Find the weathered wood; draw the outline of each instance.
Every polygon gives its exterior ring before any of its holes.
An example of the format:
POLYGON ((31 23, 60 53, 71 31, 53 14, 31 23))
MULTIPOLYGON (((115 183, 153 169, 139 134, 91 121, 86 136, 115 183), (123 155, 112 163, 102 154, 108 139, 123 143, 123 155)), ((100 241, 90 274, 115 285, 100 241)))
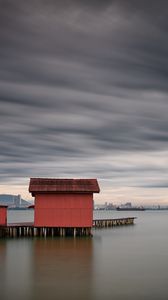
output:
POLYGON ((93 221, 93 227, 96 228, 103 228, 117 226, 130 225, 134 224, 134 221, 135 217, 128 217, 124 218, 110 219, 98 219, 93 221))
MULTIPOLYGON (((35 227, 33 223, 16 223, 12 224, 8 224, 4 226, 0 226, 0 238, 9 237, 13 238, 16 237, 45 237, 52 236, 50 237, 58 236, 62 237, 69 236, 77 237, 78 236, 92 236, 91 227, 35 227)), ((107 219, 95 219, 93 222, 93 227, 96 228, 107 228, 115 226, 119 226, 130 225, 134 224, 134 221, 135 217, 125 217, 127 218, 107 219)))

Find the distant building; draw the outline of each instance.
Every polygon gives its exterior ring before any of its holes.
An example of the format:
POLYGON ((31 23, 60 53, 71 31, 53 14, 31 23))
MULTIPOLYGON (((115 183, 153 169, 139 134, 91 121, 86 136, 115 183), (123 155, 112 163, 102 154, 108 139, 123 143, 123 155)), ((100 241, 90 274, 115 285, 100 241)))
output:
POLYGON ((16 196, 14 196, 14 206, 18 208, 19 207, 21 206, 21 195, 19 194, 16 196))
POLYGON ((128 202, 124 204, 125 207, 130 208, 132 207, 132 203, 130 202, 128 202))
POLYGON ((108 202, 110 203, 105 202, 104 204, 95 204, 94 207, 95 210, 115 210, 116 209, 116 205, 113 205, 115 204, 108 202))

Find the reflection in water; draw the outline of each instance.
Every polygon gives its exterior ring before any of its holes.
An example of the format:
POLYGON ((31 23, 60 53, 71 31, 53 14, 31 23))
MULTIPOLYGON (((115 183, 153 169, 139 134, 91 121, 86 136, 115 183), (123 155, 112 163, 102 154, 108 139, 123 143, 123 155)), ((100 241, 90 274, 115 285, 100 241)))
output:
POLYGON ((59 239, 52 239, 42 240, 38 239, 34 241, 34 279, 33 277, 34 285, 34 299, 91 299, 92 257, 92 239, 88 238, 89 239, 77 238, 78 239, 68 238, 63 239, 57 238, 59 239))
POLYGON ((18 299, 31 299, 31 291, 32 269, 32 245, 31 240, 27 240, 23 239, 21 240, 7 239, 6 241, 4 240, 0 241, 0 247, 1 267, 0 277, 1 295, 0 299, 4 300, 13 299, 13 300, 18 299), (2 259, 2 255, 4 256, 2 259))
POLYGON ((150 300, 168 300, 168 286, 167 282, 168 274, 168 212, 145 212, 136 212, 138 218, 135 226, 127 226, 93 230, 93 238, 51 238, 43 239, 37 238, 0 239, 0 300, 51 300, 55 299, 82 300, 150 300))
POLYGON ((42 239, 9 239, 0 241, 0 288, 1 292, 0 297, 1 300, 18 300, 22 299, 26 300, 51 299, 91 299, 92 257, 92 238, 87 238, 83 239, 78 238, 74 239, 72 238, 42 239))
POLYGON ((0 239, 0 293, 3 298, 4 298, 5 284, 5 280, 4 267, 4 263, 6 260, 6 245, 5 241, 0 239))

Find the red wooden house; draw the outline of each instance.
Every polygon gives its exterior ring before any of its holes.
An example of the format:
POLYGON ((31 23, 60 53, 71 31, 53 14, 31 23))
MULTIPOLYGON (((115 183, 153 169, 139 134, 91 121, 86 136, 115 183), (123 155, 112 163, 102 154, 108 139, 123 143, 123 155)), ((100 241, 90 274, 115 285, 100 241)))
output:
POLYGON ((0 206, 0 226, 6 226, 7 224, 7 207, 9 206, 1 205, 0 206))
POLYGON ((99 193, 100 189, 98 183, 96 179, 59 179, 37 178, 30 178, 29 192, 35 197, 34 227, 53 227, 68 228, 66 227, 75 228, 91 228, 93 221, 93 193, 99 193))

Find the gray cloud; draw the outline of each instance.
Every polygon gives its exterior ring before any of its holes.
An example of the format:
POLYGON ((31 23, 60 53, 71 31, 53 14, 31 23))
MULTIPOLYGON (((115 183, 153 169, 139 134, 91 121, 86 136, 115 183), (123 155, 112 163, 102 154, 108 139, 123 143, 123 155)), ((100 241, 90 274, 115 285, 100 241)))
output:
POLYGON ((2 184, 11 181, 15 183, 25 177, 25 183, 29 176, 48 176, 61 177, 65 176, 82 177, 90 176, 108 180, 111 178, 115 186, 153 186, 152 180, 156 186, 165 185, 167 173, 163 162, 168 150, 168 121, 167 54, 168 49, 167 34, 167 1, 161 1, 93 1, 17 1, 6 0, 0 2, 0 122, 0 178, 2 184), (130 157, 138 155, 138 159, 130 167, 130 157), (149 167, 146 157, 154 157, 149 167), (142 179, 145 173, 147 178, 142 179))

